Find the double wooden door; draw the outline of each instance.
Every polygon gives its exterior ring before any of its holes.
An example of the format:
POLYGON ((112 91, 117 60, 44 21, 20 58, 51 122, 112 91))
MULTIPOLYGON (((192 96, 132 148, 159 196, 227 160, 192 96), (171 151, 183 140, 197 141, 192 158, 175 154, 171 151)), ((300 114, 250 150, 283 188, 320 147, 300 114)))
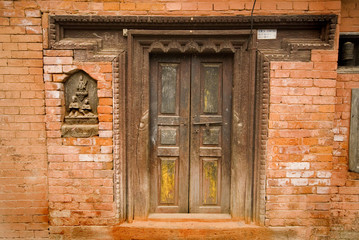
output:
POLYGON ((150 211, 160 213, 229 213, 230 199, 230 185, 231 117, 232 85, 232 57, 223 55, 214 56, 180 55, 175 56, 163 55, 155 55, 150 57, 150 190, 151 194, 150 201, 150 211))

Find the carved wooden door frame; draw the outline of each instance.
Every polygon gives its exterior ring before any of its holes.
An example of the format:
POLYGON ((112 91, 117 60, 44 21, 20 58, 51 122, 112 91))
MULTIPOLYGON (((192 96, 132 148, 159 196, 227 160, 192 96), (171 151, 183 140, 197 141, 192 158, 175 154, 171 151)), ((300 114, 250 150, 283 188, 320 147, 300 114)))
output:
POLYGON ((127 128, 126 145, 127 173, 127 210, 127 220, 138 219, 146 219, 148 216, 150 200, 149 151, 149 108, 150 104, 149 91, 149 57, 151 53, 193 53, 204 54, 227 53, 233 55, 233 97, 232 104, 231 177, 231 196, 230 211, 233 220, 253 220, 253 199, 258 197, 253 189, 254 179, 254 157, 253 159, 255 123, 255 64, 256 54, 254 46, 255 38, 255 31, 245 30, 171 30, 129 30, 128 35, 127 97, 126 111, 127 115, 127 128))

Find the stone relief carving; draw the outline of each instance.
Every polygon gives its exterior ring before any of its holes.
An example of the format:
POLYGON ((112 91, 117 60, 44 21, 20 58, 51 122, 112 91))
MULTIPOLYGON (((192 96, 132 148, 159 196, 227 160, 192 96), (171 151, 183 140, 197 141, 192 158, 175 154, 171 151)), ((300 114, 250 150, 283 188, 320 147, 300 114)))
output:
POLYGON ((64 120, 64 124, 62 127, 62 137, 88 137, 93 136, 98 134, 98 124, 97 107, 98 103, 97 90, 97 85, 96 81, 83 71, 79 71, 70 76, 65 83, 65 107, 66 111, 64 120))

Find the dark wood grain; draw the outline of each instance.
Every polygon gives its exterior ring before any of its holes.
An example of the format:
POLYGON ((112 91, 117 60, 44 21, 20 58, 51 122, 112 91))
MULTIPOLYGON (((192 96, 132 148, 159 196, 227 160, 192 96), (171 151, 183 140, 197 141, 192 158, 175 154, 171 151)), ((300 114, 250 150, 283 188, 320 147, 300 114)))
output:
POLYGON ((173 57, 155 56, 150 58, 150 99, 151 103, 150 112, 150 151, 151 155, 150 160, 150 178, 151 195, 150 212, 187 212, 188 210, 188 144, 188 119, 189 115, 188 108, 189 100, 188 85, 189 78, 187 74, 188 68, 188 59, 173 57), (173 162, 174 166, 167 164, 170 158, 173 162), (167 158, 161 157, 166 156, 167 158))
POLYGON ((349 159, 349 169, 354 172, 359 172, 359 139, 358 141, 359 133, 358 135, 359 129, 359 89, 352 89, 352 93, 351 112, 350 135, 349 159))
POLYGON ((230 164, 231 160, 230 153, 231 125, 230 121, 231 117, 232 79, 233 74, 232 69, 232 55, 226 57, 212 56, 193 56, 191 73, 192 71, 191 86, 192 90, 191 99, 191 117, 192 121, 191 128, 190 191, 190 212, 201 213, 228 213, 230 200, 230 164), (223 134, 215 139, 210 142, 218 144, 206 144, 206 137, 211 131, 216 130, 223 134))
MULTIPOLYGON (((137 96, 128 98, 127 144, 128 188, 127 193, 128 219, 146 219, 151 212, 162 212, 173 213, 177 212, 230 213, 233 219, 253 220, 253 195, 258 193, 253 193, 254 135, 255 128, 254 119, 255 103, 254 58, 255 50, 253 46, 246 48, 249 31, 229 31, 226 38, 215 35, 210 31, 194 31, 192 37, 188 37, 188 31, 182 30, 159 36, 159 31, 130 30, 129 35, 129 51, 128 82, 129 96, 137 96), (160 113, 162 105, 159 100, 162 96, 160 72, 158 67, 160 63, 171 64, 180 64, 180 79, 177 83, 175 113, 160 113), (217 109, 205 112, 203 103, 204 75, 204 65, 211 66, 220 64, 219 70, 222 80, 218 82, 218 99, 214 100, 218 105, 217 109), (175 179, 175 190, 174 205, 172 195, 165 201, 160 202, 161 182, 172 182, 174 173, 178 175, 175 179), (175 162, 175 170, 167 170, 171 177, 161 179, 161 160, 170 160, 175 162), (171 130, 173 138, 161 143, 161 130, 171 130), (224 79, 230 77, 232 82, 225 85, 224 79), (216 140, 216 134, 211 135, 214 129, 220 130, 216 140), (215 44, 209 44, 213 36, 216 36, 215 44), (203 45, 203 36, 208 36, 207 43, 203 45), (187 184, 181 184, 182 181, 187 179, 187 184), (156 61, 157 67, 151 66, 156 61), (157 100, 152 101, 155 94, 157 100), (224 117, 228 112, 228 119, 224 117), (211 181, 216 177, 218 181, 211 181), (151 120, 155 118, 156 124, 151 120), (213 198, 214 193, 218 199, 213 198)), ((214 87, 210 92, 214 94, 214 87)), ((172 191, 174 186, 170 184, 172 191)))

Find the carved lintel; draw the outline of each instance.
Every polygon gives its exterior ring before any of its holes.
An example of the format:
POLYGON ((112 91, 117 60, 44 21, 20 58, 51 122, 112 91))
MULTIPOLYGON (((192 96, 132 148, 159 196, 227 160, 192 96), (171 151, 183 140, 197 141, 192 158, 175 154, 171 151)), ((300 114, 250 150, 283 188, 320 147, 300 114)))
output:
POLYGON ((191 53, 195 53, 200 52, 200 48, 198 44, 198 43, 195 42, 195 41, 191 41, 187 43, 184 48, 185 52, 191 53))
POLYGON ((92 125, 74 124, 64 124, 61 128, 61 133, 62 137, 70 137, 85 138, 89 137, 96 136, 100 133, 98 133, 99 128, 97 124, 96 125, 92 125))
POLYGON ((183 48, 180 43, 176 41, 173 41, 169 43, 168 46, 168 52, 173 53, 179 53, 183 52, 183 48))
POLYGON ((177 41, 172 41, 169 43, 167 45, 160 41, 156 41, 151 44, 149 48, 149 52, 154 53, 235 53, 235 48, 231 42, 227 41, 222 43, 217 47, 212 39, 207 41, 199 40, 192 40, 187 42, 185 46, 183 46, 177 41))
POLYGON ((155 42, 151 45, 149 50, 152 52, 157 53, 159 53, 166 52, 166 48, 164 46, 161 42, 155 41, 157 42, 155 42))

